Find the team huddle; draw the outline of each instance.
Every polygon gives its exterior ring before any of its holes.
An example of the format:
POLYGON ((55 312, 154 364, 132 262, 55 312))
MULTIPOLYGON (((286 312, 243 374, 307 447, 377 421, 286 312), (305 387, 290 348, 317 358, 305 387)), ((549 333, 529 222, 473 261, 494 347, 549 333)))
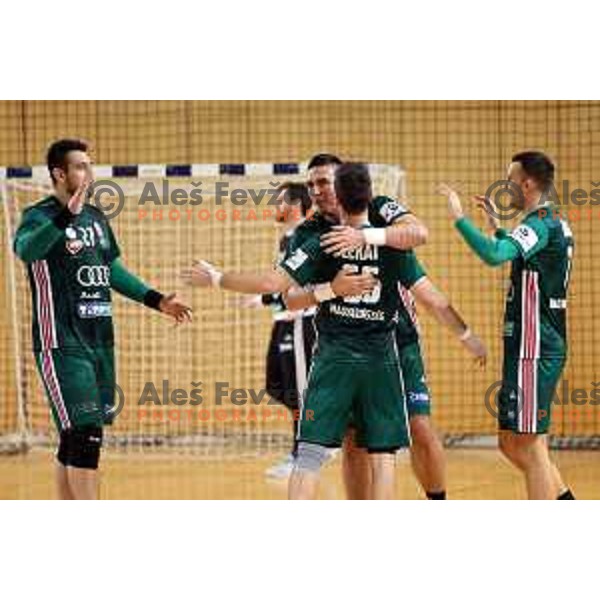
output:
MULTIPOLYGON (((368 168, 360 163, 342 162, 336 155, 318 154, 308 164, 306 184, 282 185, 282 197, 299 202, 305 219, 291 226, 283 237, 276 268, 262 273, 225 273, 202 259, 181 274, 188 284, 258 296, 258 303, 275 307, 275 322, 267 359, 267 388, 272 396, 298 411, 292 451, 278 470, 289 475, 289 499, 317 498, 321 467, 341 448, 343 482, 349 499, 389 499, 395 496, 395 457, 398 450, 409 447, 413 471, 428 499, 445 499, 447 489, 444 449, 431 423, 431 399, 420 345, 415 300, 456 336, 478 365, 485 365, 487 349, 428 276, 414 250, 428 241, 427 227, 397 199, 374 195, 368 168)), ((85 394, 100 382, 115 381, 110 289, 182 322, 191 320, 192 309, 175 296, 152 290, 124 267, 113 231, 100 211, 84 202, 94 176, 85 143, 75 140, 59 140, 48 151, 48 166, 56 193, 25 210, 15 241, 15 253, 27 264, 32 294, 34 353, 59 434, 56 479, 60 499, 97 498, 97 474, 103 430, 113 420, 114 394, 85 394)), ((544 200, 554 175, 554 164, 540 152, 525 152, 513 156, 507 178, 523 192, 515 202, 524 213, 520 225, 511 232, 501 229, 491 215, 486 197, 475 198, 487 214, 493 237, 483 234, 463 212, 460 199, 453 189, 442 184, 438 191, 448 198, 449 213, 460 235, 477 256, 491 266, 511 261, 511 284, 505 310, 503 383, 499 396, 499 447, 505 456, 524 476, 529 498, 573 499, 548 453, 551 400, 566 360, 566 306, 574 236, 554 206, 544 200)))

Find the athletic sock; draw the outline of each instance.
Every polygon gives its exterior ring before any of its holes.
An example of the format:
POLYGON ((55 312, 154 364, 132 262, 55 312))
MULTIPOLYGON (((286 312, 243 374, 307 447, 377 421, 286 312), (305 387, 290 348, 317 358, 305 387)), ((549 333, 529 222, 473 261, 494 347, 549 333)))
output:
POLYGON ((445 491, 433 492, 426 492, 426 495, 429 500, 446 500, 446 491, 444 490, 445 491))
POLYGON ((557 498, 557 500, 573 500, 577 499, 575 497, 569 488, 568 487, 565 491, 560 494, 557 498))

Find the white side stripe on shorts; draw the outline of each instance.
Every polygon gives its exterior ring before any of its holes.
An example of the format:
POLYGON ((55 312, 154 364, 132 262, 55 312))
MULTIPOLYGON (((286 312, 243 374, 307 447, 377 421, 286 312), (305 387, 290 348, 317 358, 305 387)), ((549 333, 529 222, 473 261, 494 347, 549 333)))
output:
POLYGON ((522 274, 522 288, 521 301, 522 305, 521 324, 521 336, 520 351, 518 359, 518 384, 522 393, 521 404, 518 416, 518 431, 526 433, 535 433, 537 429, 538 400, 537 395, 537 369, 540 350, 539 311, 539 295, 538 272, 524 270, 522 274))
POLYGON ((50 277, 47 262, 42 260, 31 263, 34 284, 36 288, 36 309, 41 347, 41 356, 42 376, 51 401, 54 405, 63 429, 69 428, 71 424, 56 373, 52 354, 52 350, 58 346, 56 332, 54 308, 50 277))

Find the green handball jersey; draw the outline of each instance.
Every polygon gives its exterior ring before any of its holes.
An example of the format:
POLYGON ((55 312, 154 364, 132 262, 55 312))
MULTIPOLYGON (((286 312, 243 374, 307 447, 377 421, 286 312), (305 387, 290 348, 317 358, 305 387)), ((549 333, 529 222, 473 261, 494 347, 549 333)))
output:
POLYGON ((320 305, 316 317, 316 324, 320 342, 332 342, 341 352, 349 351, 355 359, 363 355, 372 356, 387 353, 393 345, 393 332, 398 322, 398 312, 401 307, 398 282, 409 289, 426 274, 412 253, 396 250, 382 246, 367 245, 344 253, 336 258, 322 251, 319 237, 312 236, 279 264, 299 286, 322 283, 331 281, 342 267, 353 273, 371 273, 377 281, 375 288, 369 293, 354 297, 336 298, 320 305))
POLYGON ((315 321, 318 337, 299 423, 297 441, 339 448, 350 424, 354 428, 356 444, 371 451, 391 452, 409 445, 408 420, 406 398, 395 334, 401 302, 397 284, 410 288, 425 274, 413 254, 381 246, 367 245, 335 257, 323 251, 319 236, 312 236, 280 263, 280 267, 300 286, 329 282, 342 267, 354 273, 371 273, 377 281, 373 291, 354 297, 335 298, 319 305, 315 321))
POLYGON ((522 359, 555 358, 565 358, 567 350, 566 307, 574 244, 570 227, 549 204, 528 214, 517 228, 509 233, 500 230, 497 237, 507 237, 519 248, 519 256, 512 261, 510 280, 511 283, 506 302, 504 329, 505 356, 511 356, 522 359))
MULTIPOLYGON (((418 341, 419 336, 412 298, 405 288, 401 284, 397 286, 401 302, 399 306, 398 314, 395 322, 397 343, 400 348, 418 341)), ((376 227, 386 227, 393 224, 401 218, 410 213, 407 207, 401 203, 387 196, 375 196, 369 205, 369 222, 376 227)), ((312 217, 306 220, 295 229, 288 246, 286 258, 290 257, 295 250, 299 248, 311 238, 318 237, 330 231, 334 224, 317 211, 312 217)))
POLYGON ((91 348, 114 345, 111 303, 111 265, 121 253, 109 224, 100 211, 86 204, 80 214, 72 216, 67 223, 57 224, 65 210, 56 198, 51 196, 26 209, 16 234, 15 247, 17 254, 27 255, 28 237, 34 235, 39 239, 40 230, 45 229, 42 243, 48 245, 47 249, 37 247, 33 251, 42 258, 26 261, 32 296, 32 329, 34 350, 38 352, 59 348, 91 348))

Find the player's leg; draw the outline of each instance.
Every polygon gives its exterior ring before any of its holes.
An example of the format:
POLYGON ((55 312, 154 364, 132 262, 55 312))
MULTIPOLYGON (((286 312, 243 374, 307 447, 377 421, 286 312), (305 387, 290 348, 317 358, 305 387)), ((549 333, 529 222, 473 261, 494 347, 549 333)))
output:
POLYGON ((383 356, 367 365, 355 366, 355 376, 360 383, 353 405, 353 415, 356 425, 356 445, 368 449, 371 475, 370 499, 392 499, 395 493, 395 454, 398 449, 409 447, 410 437, 406 401, 400 368, 395 357, 383 356))
POLYGON ((55 481, 57 489, 57 496, 59 500, 73 500, 74 498, 69 484, 68 475, 68 471, 67 467, 56 461, 55 468, 55 481))
POLYGON ((372 482, 370 494, 372 500, 390 500, 394 498, 395 490, 395 452, 368 452, 372 482))
POLYGON ((97 497, 98 481, 97 469, 102 438, 103 411, 97 384, 94 355, 90 352, 56 349, 41 352, 36 355, 36 362, 45 387, 59 435, 59 443, 57 457, 58 466, 55 471, 55 477, 58 497, 62 499, 88 499, 97 497))
POLYGON ((303 442, 299 442, 297 455, 292 473, 290 477, 288 489, 288 498, 291 500, 304 500, 317 499, 319 490, 320 474, 321 468, 329 459, 332 450, 333 449, 319 444, 303 442))
POLYGON ((411 438, 411 446, 410 453, 413 470, 428 499, 446 499, 446 463, 444 449, 431 420, 431 395, 426 380, 425 369, 419 342, 413 342, 398 348, 399 361, 402 372, 407 400, 411 438))
POLYGON ((80 468, 69 466, 67 469, 69 486, 73 495, 73 499, 78 500, 97 500, 99 496, 99 477, 97 469, 85 468, 80 468))
POLYGON ((351 365, 340 362, 335 347, 325 347, 321 345, 313 360, 305 396, 301 404, 298 440, 298 451, 293 470, 289 480, 288 495, 290 499, 305 499, 317 497, 321 468, 330 458, 333 451, 341 446, 344 435, 347 429, 351 411, 354 386, 354 374, 351 365))
POLYGON ((501 431, 499 441, 500 448, 504 455, 518 468, 523 472, 526 482, 528 499, 555 499, 559 493, 559 488, 556 481, 548 452, 546 435, 518 433, 510 431, 501 431))
MULTIPOLYGON (((295 375, 293 341, 293 321, 276 321, 273 326, 266 361, 266 390, 271 398, 292 411, 297 405, 290 405, 291 395, 289 391, 291 384, 295 390, 295 375)), ((278 479, 282 479, 289 476, 292 468, 296 444, 297 428, 297 421, 292 418, 293 430, 293 439, 291 451, 280 460, 265 471, 266 476, 278 479)))
MULTIPOLYGON (((294 361, 293 376, 289 382, 289 387, 292 392, 290 407, 293 411, 299 410, 300 403, 300 399, 304 397, 306 393, 308 384, 308 379, 313 357, 313 353, 316 343, 316 329, 313 315, 308 315, 294 321, 293 339, 294 349, 294 361)), ((298 421, 295 421, 295 432, 293 455, 296 456, 298 444, 298 421)))
POLYGON ((551 460, 548 448, 547 432, 550 426, 552 399, 564 365, 563 359, 513 359, 505 359, 503 371, 503 385, 500 391, 499 401, 499 447, 506 458, 524 474, 529 499, 554 499, 572 495, 563 483, 557 468, 551 460))
POLYGON ((342 448, 342 475, 347 499, 352 500, 366 500, 372 498, 372 475, 371 464, 368 452, 365 448, 358 447, 355 440, 356 432, 354 428, 350 427, 345 435, 342 448))
POLYGON ((442 500, 446 498, 446 463, 444 450, 441 442, 434 428, 429 415, 417 415, 410 416, 410 427, 412 442, 410 454, 412 467, 416 477, 428 499, 442 500))

